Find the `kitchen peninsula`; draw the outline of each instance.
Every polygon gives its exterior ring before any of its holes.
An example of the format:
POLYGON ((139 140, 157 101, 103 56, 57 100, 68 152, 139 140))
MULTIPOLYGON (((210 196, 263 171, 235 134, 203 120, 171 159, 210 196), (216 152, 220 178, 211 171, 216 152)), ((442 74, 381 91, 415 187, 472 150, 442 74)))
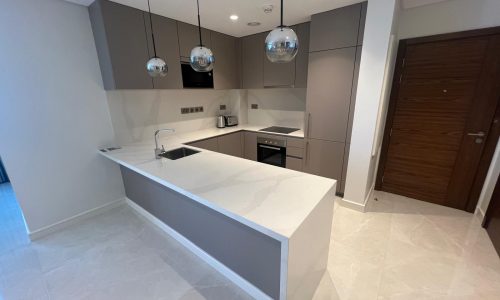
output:
MULTIPOLYGON (((326 268, 330 238, 336 184, 334 180, 256 162, 186 145, 191 142, 242 131, 258 133, 259 127, 241 126, 231 128, 202 130, 187 133, 165 134, 160 141, 167 151, 183 147, 192 148, 201 152, 176 160, 154 159, 154 142, 129 145, 117 150, 99 153, 120 165, 129 205, 161 227, 199 256, 256 298, 289 299, 306 299, 312 296, 326 268)), ((299 137, 304 134, 299 131, 292 135, 299 137)))

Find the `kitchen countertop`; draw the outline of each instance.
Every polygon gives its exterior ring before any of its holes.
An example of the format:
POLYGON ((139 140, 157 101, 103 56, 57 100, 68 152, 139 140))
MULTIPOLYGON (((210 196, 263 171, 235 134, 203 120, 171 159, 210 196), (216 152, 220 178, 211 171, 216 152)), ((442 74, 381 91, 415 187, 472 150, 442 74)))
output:
MULTIPOLYGON (((202 150, 201 152, 178 160, 154 159, 154 141, 126 146, 109 152, 98 152, 102 155, 163 185, 261 232, 280 240, 289 239, 317 204, 329 193, 335 195, 335 180, 273 166, 190 146, 186 147, 202 150)), ((241 125, 234 127, 220 129, 214 128, 185 133, 164 133, 159 141, 167 151, 180 147, 187 143, 243 130, 268 133, 257 131, 263 127, 241 125)), ((291 134, 276 134, 288 137, 303 137, 303 132, 299 131, 291 134)))

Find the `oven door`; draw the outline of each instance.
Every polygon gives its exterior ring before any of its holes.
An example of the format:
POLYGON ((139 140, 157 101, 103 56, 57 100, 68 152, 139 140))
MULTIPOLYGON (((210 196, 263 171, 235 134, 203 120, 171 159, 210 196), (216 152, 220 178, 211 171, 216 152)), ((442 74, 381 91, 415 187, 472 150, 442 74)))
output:
POLYGON ((258 161, 264 163, 285 168, 286 166, 286 147, 271 146, 269 145, 258 143, 257 146, 257 155, 258 161))

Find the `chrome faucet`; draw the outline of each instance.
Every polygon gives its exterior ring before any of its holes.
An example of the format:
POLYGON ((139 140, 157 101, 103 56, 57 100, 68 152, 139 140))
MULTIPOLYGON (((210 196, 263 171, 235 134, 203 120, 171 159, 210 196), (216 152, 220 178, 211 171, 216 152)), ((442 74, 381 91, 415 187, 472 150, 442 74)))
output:
POLYGON ((165 152, 165 150, 163 144, 161 150, 158 146, 158 141, 159 133, 164 131, 175 132, 175 129, 171 129, 165 128, 167 129, 162 129, 156 130, 154 134, 155 144, 155 148, 154 150, 156 159, 160 159, 161 157, 160 155, 165 152))

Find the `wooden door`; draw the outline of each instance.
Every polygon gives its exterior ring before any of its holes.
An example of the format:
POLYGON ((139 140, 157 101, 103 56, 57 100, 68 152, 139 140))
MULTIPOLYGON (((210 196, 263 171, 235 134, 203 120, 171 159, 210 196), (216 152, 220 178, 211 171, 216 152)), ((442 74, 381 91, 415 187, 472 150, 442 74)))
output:
POLYGON ((498 254, 500 255, 500 185, 498 179, 491 199, 490 204, 486 213, 485 218, 483 225, 487 232, 498 254))
POLYGON ((470 192, 483 152, 484 142, 488 135, 500 94, 500 30, 496 29, 484 30, 401 41, 386 128, 377 183, 377 189, 460 209, 467 210, 470 192))

